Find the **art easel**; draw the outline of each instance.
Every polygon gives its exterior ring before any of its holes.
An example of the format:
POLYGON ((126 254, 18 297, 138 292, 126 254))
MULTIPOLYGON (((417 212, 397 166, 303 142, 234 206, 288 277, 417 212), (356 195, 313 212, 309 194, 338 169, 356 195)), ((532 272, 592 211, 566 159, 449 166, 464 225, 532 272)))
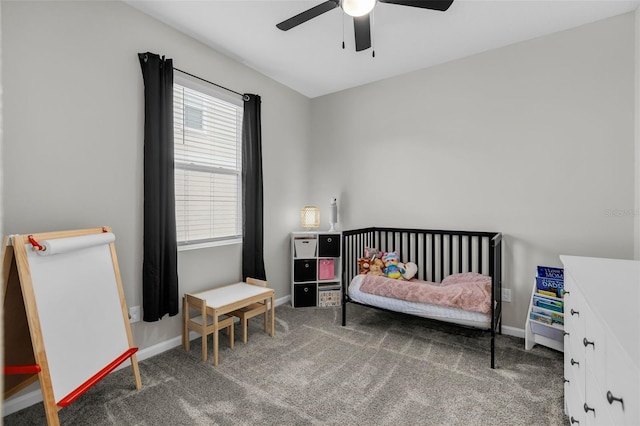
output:
POLYGON ((133 341, 114 243, 115 237, 107 227, 81 230, 9 236, 4 239, 2 250, 2 294, 4 317, 4 399, 12 395, 39 379, 48 425, 59 425, 58 411, 70 404, 121 364, 130 358, 136 389, 141 389, 141 381, 133 341))

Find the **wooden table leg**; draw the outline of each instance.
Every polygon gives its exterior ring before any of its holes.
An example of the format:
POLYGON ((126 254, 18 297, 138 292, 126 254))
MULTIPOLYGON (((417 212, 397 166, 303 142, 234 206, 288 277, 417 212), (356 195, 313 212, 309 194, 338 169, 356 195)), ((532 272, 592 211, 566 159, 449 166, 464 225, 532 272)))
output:
POLYGON ((187 302, 185 297, 182 298, 183 316, 182 315, 183 323, 183 328, 182 343, 183 347, 186 351, 190 351, 189 332, 187 322, 189 320, 188 316, 189 312, 188 311, 187 302))
POLYGON ((271 319, 271 334, 270 332, 271 337, 273 337, 275 332, 275 308, 274 297, 273 294, 270 298, 271 308, 271 315, 270 313, 271 319))
POLYGON ((218 365, 218 314, 216 310, 214 310, 213 315, 213 349, 214 353, 213 356, 213 365, 216 366, 218 365))

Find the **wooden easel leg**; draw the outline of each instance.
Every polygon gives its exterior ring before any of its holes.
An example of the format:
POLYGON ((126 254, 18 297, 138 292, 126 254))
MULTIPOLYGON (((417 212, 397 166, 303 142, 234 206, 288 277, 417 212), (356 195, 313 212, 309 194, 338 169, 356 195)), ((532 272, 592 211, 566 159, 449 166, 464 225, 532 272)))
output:
POLYGON ((137 390, 141 389, 142 385, 141 378, 137 361, 137 357, 134 353, 130 358, 132 369, 134 376, 135 386, 137 390))
POLYGON ((59 408, 56 403, 54 397, 52 385, 49 374, 48 369, 46 371, 42 371, 38 376, 39 378, 44 407, 48 426, 58 426, 60 425, 58 413, 59 408))

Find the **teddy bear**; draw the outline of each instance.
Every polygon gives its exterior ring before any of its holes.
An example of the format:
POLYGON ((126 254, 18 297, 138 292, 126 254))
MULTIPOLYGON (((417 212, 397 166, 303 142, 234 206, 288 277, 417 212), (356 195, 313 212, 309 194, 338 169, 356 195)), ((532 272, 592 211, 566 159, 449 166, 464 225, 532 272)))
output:
POLYGON ((394 252, 386 253, 382 259, 384 263, 384 275, 389 278, 403 280, 403 276, 404 270, 400 268, 399 263, 400 265, 398 254, 394 252))
POLYGON ((363 257, 358 259, 359 274, 368 274, 384 276, 383 270, 384 264, 381 259, 375 258, 371 259, 363 257))
POLYGON ((382 260, 378 258, 374 258, 370 263, 369 270, 369 274, 381 276, 384 276, 384 264, 382 260))
POLYGON ((370 259, 364 257, 360 257, 362 258, 359 258, 357 262, 358 262, 359 274, 368 274, 370 270, 370 259))

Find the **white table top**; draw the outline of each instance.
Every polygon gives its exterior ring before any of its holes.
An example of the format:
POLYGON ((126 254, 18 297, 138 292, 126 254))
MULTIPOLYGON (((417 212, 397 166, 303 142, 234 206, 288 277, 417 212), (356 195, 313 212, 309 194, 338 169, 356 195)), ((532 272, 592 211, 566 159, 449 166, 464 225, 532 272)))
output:
POLYGON ((245 299, 263 294, 268 297, 273 293, 273 289, 254 285, 242 282, 223 286, 195 294, 193 295, 201 299, 205 299, 207 306, 216 309, 245 299))

